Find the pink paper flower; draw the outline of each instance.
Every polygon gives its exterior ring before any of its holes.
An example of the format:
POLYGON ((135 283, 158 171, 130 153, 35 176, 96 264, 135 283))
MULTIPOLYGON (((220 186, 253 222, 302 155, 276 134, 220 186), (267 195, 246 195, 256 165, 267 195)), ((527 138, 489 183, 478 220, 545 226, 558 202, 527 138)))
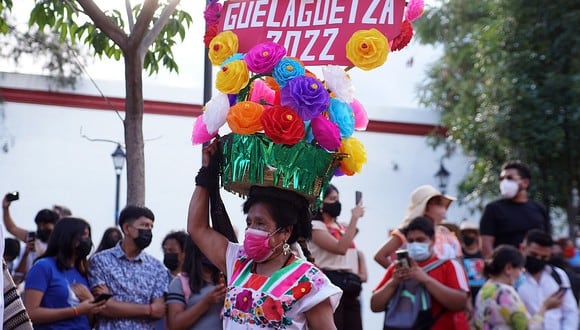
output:
POLYGON ((202 143, 209 142, 218 132, 209 133, 203 119, 203 114, 196 119, 193 128, 191 141, 193 145, 204 144, 202 143))
POLYGON ((340 131, 337 125, 329 120, 323 115, 319 115, 319 116, 311 120, 312 133, 316 141, 318 141, 319 145, 326 149, 332 151, 337 150, 340 146, 341 142, 340 137, 340 131))
POLYGON ((275 98, 275 91, 270 88, 263 80, 256 79, 253 84, 250 95, 250 101, 258 103, 264 106, 264 109, 268 109, 274 104, 275 98))
POLYGON ((271 73, 274 67, 286 54, 286 48, 271 41, 267 41, 262 43, 258 44, 253 47, 246 53, 245 58, 249 70, 255 73, 262 74, 271 73))
POLYGON ((417 19, 423 14, 424 10, 424 0, 410 0, 407 6, 406 14, 405 17, 408 21, 412 22, 417 19))
POLYGON ((368 116, 366 111, 364 107, 358 100, 354 99, 350 104, 354 114, 355 122, 354 126, 355 130, 362 131, 366 130, 367 127, 369 122, 368 116))
POLYGON ((206 25, 209 26, 219 23, 219 20, 221 16, 222 5, 218 2, 213 2, 215 3, 210 3, 206 8, 204 12, 204 18, 206 22, 206 25))

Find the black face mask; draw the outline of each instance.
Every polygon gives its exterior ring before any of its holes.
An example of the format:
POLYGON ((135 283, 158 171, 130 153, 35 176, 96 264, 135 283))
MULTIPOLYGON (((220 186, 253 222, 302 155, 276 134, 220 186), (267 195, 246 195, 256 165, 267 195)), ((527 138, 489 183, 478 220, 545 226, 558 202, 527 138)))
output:
POLYGON ((178 254, 176 253, 165 253, 163 262, 166 267, 171 271, 175 271, 179 266, 178 254))
POLYGON ((150 244, 152 240, 152 233, 151 229, 138 229, 138 237, 133 239, 136 246, 141 250, 147 248, 150 244))
POLYGON ((49 239, 52 232, 52 229, 38 229, 37 232, 37 238, 46 243, 49 239))
POLYGON ((338 217, 340 215, 341 211, 341 202, 337 201, 333 203, 323 203, 322 211, 327 214, 334 218, 338 217))
POLYGON ((546 265, 547 262, 545 260, 541 260, 534 257, 528 256, 526 258, 525 268, 528 272, 532 274, 536 274, 541 271, 543 270, 546 265))
POLYGON ((463 236, 463 241, 465 245, 466 246, 470 246, 476 241, 475 237, 471 236, 463 236))
POLYGON ((87 257, 91 251, 92 249, 93 244, 90 238, 86 237, 82 237, 79 241, 79 245, 76 248, 77 259, 83 259, 87 257))

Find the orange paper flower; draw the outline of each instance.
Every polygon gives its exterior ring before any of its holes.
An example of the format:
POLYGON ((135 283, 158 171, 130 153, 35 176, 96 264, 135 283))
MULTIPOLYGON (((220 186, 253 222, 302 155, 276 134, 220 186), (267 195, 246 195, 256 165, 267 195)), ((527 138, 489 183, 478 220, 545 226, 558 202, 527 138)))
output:
POLYGON ((243 135, 247 135, 255 133, 263 129, 260 118, 264 110, 263 106, 255 102, 247 101, 240 102, 231 107, 226 118, 228 124, 232 131, 232 132, 243 135))

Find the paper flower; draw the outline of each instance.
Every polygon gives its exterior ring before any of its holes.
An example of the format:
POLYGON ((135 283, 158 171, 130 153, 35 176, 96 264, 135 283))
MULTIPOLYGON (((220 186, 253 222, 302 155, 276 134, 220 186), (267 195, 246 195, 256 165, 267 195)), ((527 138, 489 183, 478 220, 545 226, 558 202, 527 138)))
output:
POLYGON ((235 60, 230 62, 223 66, 221 70, 217 72, 216 83, 216 88, 220 91, 227 94, 236 94, 249 83, 249 73, 245 61, 241 60, 235 60))
POLYGON ((354 99, 350 104, 351 108, 352 108, 355 120, 354 127, 355 130, 363 131, 367 128, 369 121, 367 113, 364 107, 358 100, 354 99))
POLYGON ((399 35, 393 39, 390 43, 390 47, 391 51, 397 51, 402 49, 408 45, 412 38, 414 33, 413 28, 411 24, 408 20, 403 20, 401 27, 401 31, 399 35))
POLYGON ((203 39, 204 43, 206 49, 209 48, 211 41, 217 34, 218 32, 218 24, 213 24, 215 25, 208 26, 205 31, 203 39))
POLYGON ((328 112, 330 121, 334 122, 338 126, 340 133, 341 138, 348 138, 353 134, 354 130, 354 118, 353 111, 349 104, 335 98, 330 99, 330 104, 328 112))
POLYGON ((263 129, 260 118, 264 110, 263 106, 257 103, 249 101, 244 101, 236 104, 235 106, 231 107, 227 115, 226 120, 233 133, 244 135, 253 134, 263 129))
POLYGON ((221 126, 225 124, 226 120, 227 113, 230 107, 229 102, 228 96, 225 94, 219 92, 214 95, 210 101, 206 104, 204 114, 203 113, 204 122, 207 127, 207 132, 217 132, 221 126))
POLYGON ((330 97, 321 82, 314 78, 306 76, 299 76, 289 81, 286 86, 282 88, 280 101, 281 105, 290 107, 296 111, 304 121, 309 120, 317 116, 328 108, 329 101, 330 97))
POLYGON ((410 22, 412 22, 418 18, 423 14, 424 10, 424 0, 410 0, 408 4, 407 5, 405 16, 406 20, 410 22))
POLYGON ((348 154, 350 156, 342 160, 339 169, 345 174, 350 176, 356 173, 360 173, 362 167, 367 161, 366 152, 361 142, 357 139, 353 137, 349 137, 351 138, 344 139, 340 148, 339 147, 339 152, 348 154))
POLYGON ((300 141, 304 136, 305 132, 305 126, 299 115, 291 108, 283 106, 274 106, 269 109, 264 111, 260 120, 264 128, 264 132, 274 143, 278 143, 290 145, 293 145, 300 141))
POLYGON ((270 88, 263 80, 257 79, 253 83, 250 93, 250 101, 258 103, 264 106, 264 109, 267 109, 274 105, 275 95, 275 91, 270 88))
POLYGON ((311 120, 313 121, 310 122, 313 136, 319 144, 321 146, 327 150, 333 151, 338 149, 341 144, 340 135, 340 131, 337 125, 328 120, 325 116, 321 115, 311 120))
POLYGON ((193 145, 204 144, 202 143, 209 142, 218 132, 209 133, 206 126, 204 122, 203 114, 198 116, 195 122, 193 127, 191 141, 193 145))
POLYGON ((280 87, 284 87, 288 81, 296 77, 305 75, 305 71, 304 67, 300 62, 295 59, 286 57, 280 60, 275 66, 272 72, 272 76, 280 87))
POLYGON ((345 102, 349 103, 353 101, 354 97, 354 87, 350 78, 347 72, 339 66, 331 65, 322 68, 323 75, 325 83, 328 89, 339 99, 345 102))
POLYGON ((249 70, 255 73, 262 74, 271 73, 274 67, 286 54, 286 49, 278 44, 271 41, 267 41, 256 45, 247 52, 245 59, 249 70))
POLYGON ((369 30, 359 30, 353 33, 346 46, 346 57, 357 67, 366 71, 379 67, 385 63, 389 52, 389 46, 387 38, 379 31, 373 28, 369 30))
POLYGON ((204 18, 206 22, 206 26, 210 26, 219 23, 219 20, 221 16, 222 5, 218 2, 213 2, 208 5, 204 11, 204 18))
POLYGON ((230 31, 224 31, 215 36, 210 42, 208 55, 213 65, 221 65, 223 61, 230 57, 238 51, 238 40, 237 35, 230 31))

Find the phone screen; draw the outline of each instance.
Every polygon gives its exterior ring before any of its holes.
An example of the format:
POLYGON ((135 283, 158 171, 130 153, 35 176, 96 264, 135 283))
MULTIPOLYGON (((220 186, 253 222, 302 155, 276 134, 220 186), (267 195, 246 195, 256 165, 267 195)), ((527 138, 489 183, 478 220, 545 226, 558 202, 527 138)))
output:
POLYGON ((356 191, 355 194, 355 202, 357 206, 361 201, 362 199, 362 192, 360 191, 356 191))
POLYGON ((396 253, 397 258, 400 262, 402 267, 406 267, 408 268, 410 266, 408 252, 407 250, 397 250, 396 253))
POLYGON ((107 300, 112 297, 112 294, 104 293, 99 295, 95 298, 94 303, 97 303, 104 300, 107 300))

